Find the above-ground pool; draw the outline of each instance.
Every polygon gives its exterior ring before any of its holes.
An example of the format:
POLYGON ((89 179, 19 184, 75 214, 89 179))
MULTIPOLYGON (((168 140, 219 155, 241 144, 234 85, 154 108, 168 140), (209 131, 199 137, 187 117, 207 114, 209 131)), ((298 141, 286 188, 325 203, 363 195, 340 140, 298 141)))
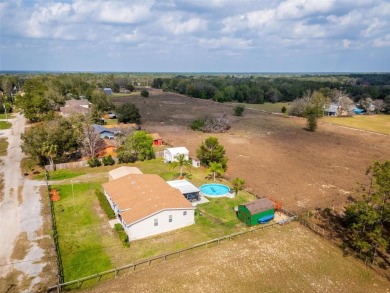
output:
POLYGON ((230 193, 230 188, 227 186, 222 184, 212 183, 210 184, 205 184, 200 187, 200 192, 201 190, 202 195, 209 197, 219 197, 228 196, 230 193))

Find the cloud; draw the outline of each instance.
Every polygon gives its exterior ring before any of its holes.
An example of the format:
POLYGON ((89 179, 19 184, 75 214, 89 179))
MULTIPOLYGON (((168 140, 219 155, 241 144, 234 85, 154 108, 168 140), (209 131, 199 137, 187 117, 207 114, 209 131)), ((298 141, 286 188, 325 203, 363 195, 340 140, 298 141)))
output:
MULTIPOLYGON (((12 54, 35 54, 43 57, 47 47, 51 48, 50 52, 61 54, 66 51, 73 52, 70 57, 77 59, 74 63, 80 66, 91 56, 90 51, 112 58, 124 55, 141 56, 138 60, 145 60, 146 55, 155 61, 150 63, 159 66, 169 66, 170 62, 158 64, 160 57, 166 60, 176 60, 179 55, 184 59, 201 60, 206 56, 212 60, 220 60, 219 55, 233 58, 244 58, 243 54, 249 56, 247 66, 253 69, 253 63, 250 59, 265 56, 282 64, 284 63, 276 58, 304 58, 309 55, 321 54, 322 58, 352 51, 365 53, 389 47, 390 17, 390 2, 386 0, 275 0, 268 1, 248 0, 237 1, 225 0, 125 0, 121 1, 113 0, 10 0, 0 2, 0 10, 2 47, 1 56, 2 61, 14 59, 12 54), (18 44, 16 52, 11 51, 13 44, 18 44), (153 59, 155 53, 159 56, 153 59)), ((387 56, 386 60, 377 64, 389 64, 390 53, 380 51, 376 58, 387 56)), ((241 59, 237 59, 231 63, 245 66, 241 59)), ((220 67, 226 69, 226 63, 220 67)), ((202 64, 194 61, 193 65, 202 64)), ((131 58, 135 62, 141 62, 131 58)))
POLYGON ((249 49, 251 45, 252 41, 253 40, 248 40, 237 38, 233 38, 221 37, 223 38, 213 39, 208 39, 200 38, 198 42, 200 46, 210 49, 231 49, 229 50, 236 49, 249 49))
POLYGON ((381 38, 377 38, 373 40, 373 46, 376 47, 390 47, 390 34, 389 34, 385 35, 385 36, 381 38))
POLYGON ((159 23, 161 27, 172 33, 176 35, 194 33, 200 31, 204 31, 207 27, 207 21, 203 19, 199 18, 190 18, 183 20, 184 17, 182 17, 176 13, 172 14, 165 15, 159 19, 159 23))

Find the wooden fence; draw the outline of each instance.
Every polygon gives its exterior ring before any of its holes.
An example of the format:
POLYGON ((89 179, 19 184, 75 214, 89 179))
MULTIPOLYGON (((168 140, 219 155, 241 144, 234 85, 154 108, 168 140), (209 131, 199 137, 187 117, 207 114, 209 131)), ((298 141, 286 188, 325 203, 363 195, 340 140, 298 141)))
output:
POLYGON ((148 267, 157 262, 165 261, 175 256, 180 257, 183 253, 187 252, 191 252, 196 249, 207 248, 214 245, 220 245, 222 242, 232 240, 237 237, 242 235, 251 233, 252 234, 257 231, 263 231, 264 229, 273 227, 278 225, 282 225, 297 219, 297 215, 292 215, 286 214, 290 217, 283 221, 270 224, 266 225, 259 225, 251 229, 217 238, 208 241, 193 245, 189 247, 179 250, 172 252, 141 260, 127 265, 102 272, 67 282, 57 284, 48 288, 46 292, 52 292, 56 291, 59 292, 65 288, 76 284, 78 289, 82 286, 83 282, 94 279, 100 280, 103 276, 112 274, 113 276, 117 277, 120 271, 128 270, 135 271, 141 267, 148 266, 148 267))
MULTIPOLYGON (((81 161, 66 163, 55 164, 55 170, 70 169, 79 168, 88 166, 88 164, 86 160, 85 161, 81 161)), ((46 165, 45 168, 49 171, 54 171, 53 168, 54 167, 50 165, 46 165)))

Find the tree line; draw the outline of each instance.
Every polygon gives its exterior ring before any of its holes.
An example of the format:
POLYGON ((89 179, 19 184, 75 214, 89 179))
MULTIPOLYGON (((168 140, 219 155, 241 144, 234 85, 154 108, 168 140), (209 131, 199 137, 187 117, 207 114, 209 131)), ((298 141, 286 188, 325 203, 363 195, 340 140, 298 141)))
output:
POLYGON ((349 75, 324 75, 282 76, 271 77, 257 76, 246 76, 242 77, 230 76, 194 76, 158 77, 153 80, 152 87, 166 91, 172 91, 192 97, 204 99, 212 99, 219 102, 226 102, 233 101, 249 103, 280 102, 289 102, 303 96, 306 91, 323 91, 340 90, 344 92, 356 102, 366 98, 386 100, 390 105, 390 74, 351 74, 349 75))

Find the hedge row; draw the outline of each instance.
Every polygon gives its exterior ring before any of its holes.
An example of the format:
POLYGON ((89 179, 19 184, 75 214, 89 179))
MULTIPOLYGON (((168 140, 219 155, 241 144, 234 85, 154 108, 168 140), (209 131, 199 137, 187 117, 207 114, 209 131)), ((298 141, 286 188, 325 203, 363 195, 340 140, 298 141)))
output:
POLYGON ((124 230, 123 226, 120 224, 118 223, 114 225, 114 228, 116 232, 117 232, 120 239, 123 245, 128 247, 129 245, 129 240, 128 236, 124 230))
POLYGON ((99 201, 100 205, 105 212, 107 216, 109 219, 113 219, 115 218, 115 214, 105 196, 102 191, 101 191, 97 189, 96 188, 95 193, 99 201))

